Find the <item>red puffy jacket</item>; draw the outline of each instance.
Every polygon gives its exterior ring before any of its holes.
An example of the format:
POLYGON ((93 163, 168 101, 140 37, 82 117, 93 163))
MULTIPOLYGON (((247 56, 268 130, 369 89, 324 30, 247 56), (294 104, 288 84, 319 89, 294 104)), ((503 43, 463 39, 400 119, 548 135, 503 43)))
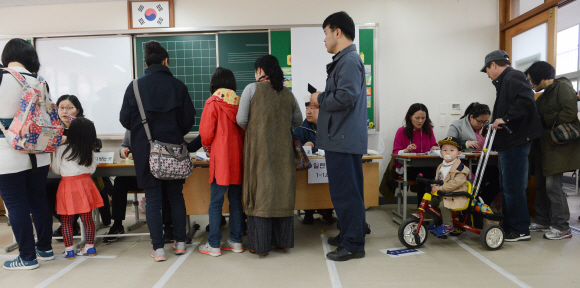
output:
POLYGON ((239 98, 234 91, 227 89, 218 89, 205 103, 199 128, 199 132, 202 140, 203 147, 210 147, 210 174, 209 183, 212 183, 215 178, 218 185, 226 186, 231 185, 241 185, 243 177, 243 148, 244 130, 237 125, 236 117, 239 103, 239 98))

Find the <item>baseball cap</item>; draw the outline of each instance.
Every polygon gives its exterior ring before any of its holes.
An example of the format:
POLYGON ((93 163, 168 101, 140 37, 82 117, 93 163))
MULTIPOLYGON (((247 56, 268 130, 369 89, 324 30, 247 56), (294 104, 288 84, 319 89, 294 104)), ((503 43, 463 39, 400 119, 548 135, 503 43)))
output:
POLYGON ((486 65, 492 61, 504 60, 508 60, 509 62, 509 56, 507 52, 502 50, 496 50, 490 53, 485 56, 485 62, 483 68, 479 71, 482 72, 486 72, 486 65))

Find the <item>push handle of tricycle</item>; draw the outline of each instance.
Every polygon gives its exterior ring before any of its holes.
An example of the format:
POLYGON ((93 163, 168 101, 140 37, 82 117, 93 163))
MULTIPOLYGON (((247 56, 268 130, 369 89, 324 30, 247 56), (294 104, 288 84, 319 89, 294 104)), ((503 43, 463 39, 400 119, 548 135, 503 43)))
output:
POLYGON ((434 184, 436 185, 440 185, 440 186, 444 184, 445 183, 441 180, 436 180, 425 178, 424 179, 423 174, 418 174, 416 178, 416 181, 420 183, 427 184, 425 185, 430 185, 434 184))

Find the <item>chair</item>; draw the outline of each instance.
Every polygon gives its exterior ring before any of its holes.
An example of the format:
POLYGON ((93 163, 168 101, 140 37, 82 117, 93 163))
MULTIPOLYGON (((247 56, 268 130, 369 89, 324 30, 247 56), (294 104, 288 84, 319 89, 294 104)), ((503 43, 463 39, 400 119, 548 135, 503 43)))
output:
POLYGON ((139 205, 138 194, 143 194, 145 190, 135 190, 133 191, 128 191, 128 193, 130 193, 134 195, 134 200, 132 203, 134 207, 135 213, 135 219, 136 223, 127 227, 127 230, 130 231, 134 230, 140 227, 145 224, 146 224, 146 220, 140 220, 139 213, 139 205))
POLYGON ((409 190, 408 186, 412 185, 416 185, 419 183, 413 180, 404 181, 403 177, 399 176, 397 180, 395 180, 397 183, 397 187, 395 191, 395 197, 397 197, 397 211, 393 210, 392 213, 397 217, 393 217, 393 222, 400 224, 407 219, 407 193, 409 190), (403 207, 401 208, 401 203, 403 207), (402 202, 401 200, 402 197, 402 202), (402 209, 402 214, 401 212, 402 209))

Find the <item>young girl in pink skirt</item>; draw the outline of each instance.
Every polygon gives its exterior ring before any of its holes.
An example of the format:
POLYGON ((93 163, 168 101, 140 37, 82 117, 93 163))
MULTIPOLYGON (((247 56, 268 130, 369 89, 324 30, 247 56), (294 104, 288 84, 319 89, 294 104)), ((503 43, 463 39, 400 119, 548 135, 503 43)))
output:
POLYGON ((63 176, 57 192, 56 207, 57 214, 61 215, 62 231, 65 244, 65 250, 63 254, 67 259, 71 260, 75 258, 75 252, 73 248, 73 223, 75 214, 79 214, 85 228, 86 242, 85 247, 76 253, 80 256, 96 256, 96 250, 94 246, 95 232, 95 226, 92 217, 92 210, 104 206, 102 198, 90 175, 95 172, 97 165, 92 152, 96 142, 96 131, 93 123, 85 118, 77 118, 70 123, 67 138, 63 145, 58 148, 53 157, 52 168, 53 173, 63 176))

